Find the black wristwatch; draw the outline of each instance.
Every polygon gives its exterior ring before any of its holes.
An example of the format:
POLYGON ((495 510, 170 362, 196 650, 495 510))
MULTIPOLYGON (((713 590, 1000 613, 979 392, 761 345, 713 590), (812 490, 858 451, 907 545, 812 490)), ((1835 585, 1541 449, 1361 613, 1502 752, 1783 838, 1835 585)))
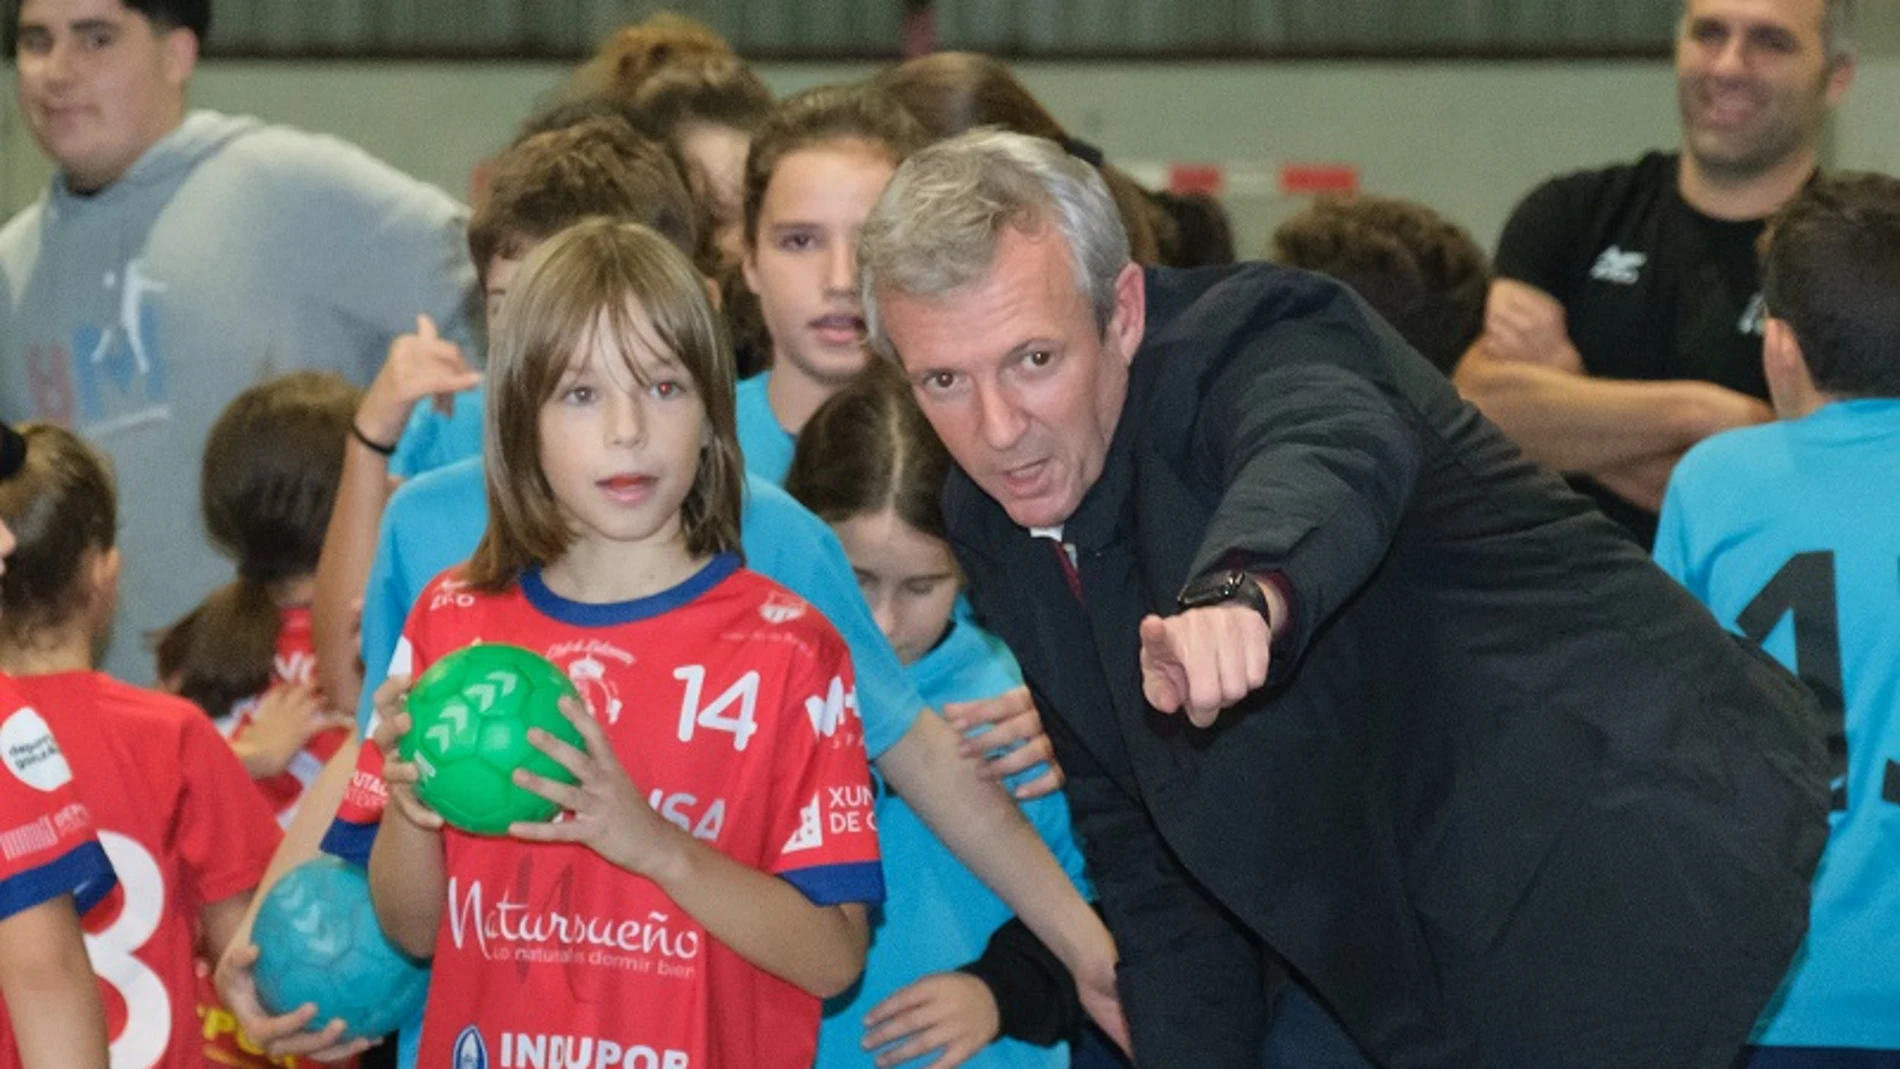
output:
POLYGON ((1252 608, 1271 626, 1272 620, 1268 601, 1259 583, 1246 571, 1235 570, 1205 576, 1188 584, 1177 597, 1177 607, 1183 611, 1233 602, 1252 608))

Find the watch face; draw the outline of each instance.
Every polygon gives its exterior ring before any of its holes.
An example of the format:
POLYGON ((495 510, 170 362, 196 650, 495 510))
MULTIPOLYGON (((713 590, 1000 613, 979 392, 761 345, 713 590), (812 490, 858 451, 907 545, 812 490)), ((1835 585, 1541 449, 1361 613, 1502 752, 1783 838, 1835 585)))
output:
POLYGON ((1247 580, 1244 572, 1232 571, 1219 576, 1209 576, 1197 581, 1184 590, 1178 601, 1182 608, 1196 608, 1216 604, 1231 599, 1241 588, 1241 584, 1247 580))

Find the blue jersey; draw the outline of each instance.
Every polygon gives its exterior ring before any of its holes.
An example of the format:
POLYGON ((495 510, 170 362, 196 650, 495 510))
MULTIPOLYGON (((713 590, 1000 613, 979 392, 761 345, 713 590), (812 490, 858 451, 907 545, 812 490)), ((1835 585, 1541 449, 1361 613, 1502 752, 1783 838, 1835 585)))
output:
POLYGON ((1753 639, 1808 683, 1834 719, 1835 802, 1829 842, 1814 883, 1809 935, 1789 974, 1757 1026, 1753 1042, 1765 1046, 1823 1046, 1900 1051, 1900 762, 1900 489, 1900 399, 1832 403, 1804 419, 1739 430, 1712 438, 1690 451, 1674 472, 1661 515, 1655 557, 1731 630, 1753 639))
MULTIPOLYGON (((875 1053, 861 1050, 864 1016, 894 992, 928 975, 953 970, 981 955, 993 930, 1011 918, 1013 912, 944 847, 913 810, 880 783, 875 813, 886 881, 886 901, 874 920, 872 942, 861 982, 847 995, 828 1003, 819 1038, 818 1069, 873 1068, 875 1053)), ((955 622, 945 640, 906 670, 930 706, 991 697, 1022 684, 1018 665, 1000 641, 969 622, 955 622)), ((1085 897, 1092 898, 1064 798, 1059 794, 1021 803, 1024 814, 1085 897)), ((993 1069, 1054 1069, 1069 1065, 1067 1044, 1043 1048, 1004 1038, 984 1049, 965 1064, 993 1069)), ((901 1064, 921 1067, 935 1058, 934 1054, 901 1064)), ((1021 777, 1037 775, 1041 768, 1026 771, 1021 777)))
POLYGON ((428 398, 417 404, 388 464, 389 474, 407 479, 481 453, 483 437, 483 411, 485 403, 485 385, 455 395, 452 411, 444 416, 428 398))
POLYGON ((794 457, 796 438, 780 424, 770 405, 767 390, 771 372, 766 371, 738 382, 736 390, 737 435, 748 472, 779 486, 784 484, 794 457))

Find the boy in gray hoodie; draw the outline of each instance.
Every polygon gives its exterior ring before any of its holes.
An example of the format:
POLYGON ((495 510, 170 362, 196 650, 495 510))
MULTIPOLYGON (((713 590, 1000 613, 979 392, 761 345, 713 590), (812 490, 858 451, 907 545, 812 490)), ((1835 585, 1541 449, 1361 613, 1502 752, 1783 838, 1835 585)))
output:
POLYGON ((139 640, 195 603, 228 570, 202 536, 193 492, 204 436, 217 414, 243 387, 298 367, 337 371, 362 384, 372 379, 391 339, 427 313, 450 335, 466 335, 475 282, 462 237, 466 210, 441 191, 403 175, 347 143, 249 119, 186 109, 186 90, 210 16, 210 0, 0 0, 17 68, 18 102, 27 127, 57 171, 40 199, 0 229, 0 419, 52 419, 82 433, 110 455, 120 477, 126 562, 117 635, 106 670, 135 682, 150 682, 154 669, 139 640))

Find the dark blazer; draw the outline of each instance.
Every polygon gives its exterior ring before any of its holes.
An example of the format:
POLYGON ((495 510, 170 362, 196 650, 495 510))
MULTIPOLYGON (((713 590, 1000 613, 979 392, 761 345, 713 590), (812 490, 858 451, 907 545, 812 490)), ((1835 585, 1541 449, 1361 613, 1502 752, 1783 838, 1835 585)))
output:
POLYGON ((1252 266, 1148 274, 1148 329, 1104 471, 1063 532, 1078 551, 1083 602, 1071 595, 1050 540, 1033 538, 959 472, 945 490, 946 517, 979 614, 1018 654, 1069 774, 1071 802, 1123 961, 1121 987, 1142 1065, 1259 1067, 1266 997, 1279 967, 1299 973, 1379 1063, 1396 1067, 1728 1067, 1804 934, 1809 883, 1826 837, 1827 784, 1820 711, 1794 677, 1733 638, 1584 500, 1528 460, 1348 291, 1316 275, 1252 266), (1137 625, 1144 613, 1168 614, 1189 578, 1235 566, 1285 577, 1294 603, 1265 687, 1205 731, 1150 709, 1139 687, 1137 625))

